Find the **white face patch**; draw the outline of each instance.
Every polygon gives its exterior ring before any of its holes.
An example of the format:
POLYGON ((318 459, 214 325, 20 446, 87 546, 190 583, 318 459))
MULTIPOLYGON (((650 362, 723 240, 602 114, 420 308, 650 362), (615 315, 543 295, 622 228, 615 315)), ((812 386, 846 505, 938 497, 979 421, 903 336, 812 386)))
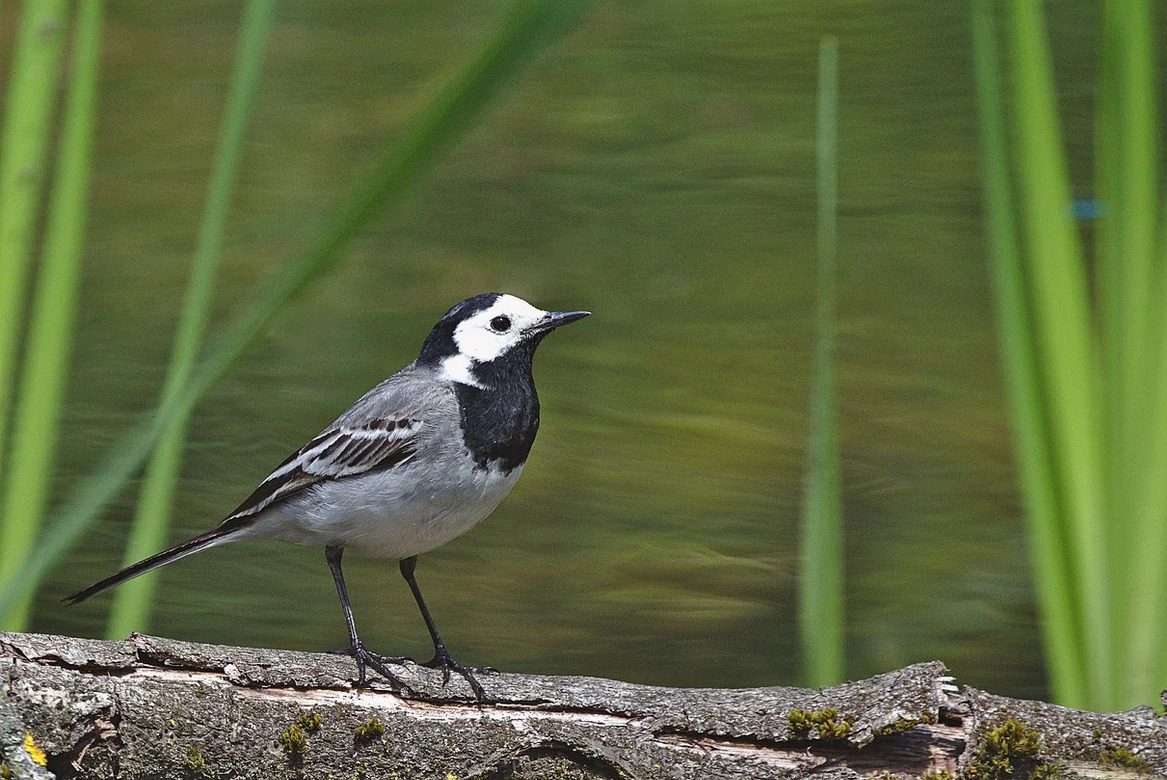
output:
MULTIPOLYGON (((453 336, 459 355, 447 359, 445 366, 460 358, 467 358, 479 362, 489 362, 503 354, 523 339, 528 329, 549 314, 514 296, 503 294, 488 308, 474 315, 456 326, 453 336)), ((467 361, 465 373, 470 374, 470 366, 467 361)))

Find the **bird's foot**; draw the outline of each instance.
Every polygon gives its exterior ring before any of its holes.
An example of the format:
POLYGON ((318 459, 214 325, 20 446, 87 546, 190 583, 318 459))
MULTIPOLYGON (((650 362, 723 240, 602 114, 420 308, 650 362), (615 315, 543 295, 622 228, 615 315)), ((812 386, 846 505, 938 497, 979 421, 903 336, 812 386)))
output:
POLYGON ((396 675, 389 671, 388 664, 395 664, 399 665, 413 660, 403 657, 385 656, 367 650, 361 643, 358 643, 351 648, 331 651, 335 654, 347 655, 354 658, 358 672, 358 679, 356 687, 360 688, 368 686, 367 669, 371 669, 388 681, 395 692, 407 694, 412 693, 412 689, 396 675))
MULTIPOLYGON (((416 660, 411 657, 405 656, 388 656, 375 653, 364 648, 362 643, 361 649, 367 658, 372 658, 383 664, 403 665, 408 664, 420 665, 416 660)), ((357 651, 351 648, 339 648, 326 651, 328 654, 355 657, 357 651)))
POLYGON ((464 678, 471 688, 478 702, 484 701, 486 693, 474 674, 496 675, 500 673, 494 667, 466 667, 454 660, 444 646, 439 646, 433 658, 422 666, 434 669, 440 669, 443 674, 443 685, 448 684, 452 671, 464 678))

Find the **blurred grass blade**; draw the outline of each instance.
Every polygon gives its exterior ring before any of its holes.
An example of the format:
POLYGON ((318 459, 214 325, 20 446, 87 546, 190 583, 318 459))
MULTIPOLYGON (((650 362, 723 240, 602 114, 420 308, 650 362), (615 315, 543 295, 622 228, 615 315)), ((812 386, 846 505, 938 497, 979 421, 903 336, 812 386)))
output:
MULTIPOLYGON (((97 80, 101 43, 102 0, 81 0, 78 8, 68 92, 47 219, 43 256, 32 308, 26 352, 14 414, 11 465, 5 476, 2 508, 4 520, 4 545, 10 555, 26 556, 36 536, 52 483, 53 459, 70 356, 75 305, 83 249, 95 118, 97 109, 97 80)), ((27 598, 9 612, 3 623, 5 630, 25 630, 30 606, 27 598)))
MULTIPOLYGON (((1167 553, 1167 473, 1167 434, 1167 403, 1160 403, 1156 408, 1154 431, 1153 471, 1147 479, 1148 489, 1144 501, 1148 518, 1158 511, 1157 521, 1136 553, 1134 578, 1143 585, 1138 596, 1133 596, 1135 610, 1130 619, 1132 624, 1146 619, 1146 633, 1140 632, 1131 648, 1131 663, 1149 663, 1155 676, 1150 691, 1167 689, 1167 618, 1162 611, 1162 606, 1167 600, 1167 563, 1163 560, 1167 553)), ((1158 304, 1163 323, 1156 327, 1156 367, 1154 388, 1167 397, 1167 279, 1160 278, 1158 304)), ((1161 269, 1167 269, 1167 204, 1165 202, 1159 234, 1159 261, 1161 269)))
POLYGON ((1040 611, 1044 645, 1053 693, 1058 702, 1081 707, 1087 702, 1080 619, 1076 613, 1068 544, 1060 519, 1061 508, 1053 465, 1032 322, 1019 247, 1020 241, 1006 149, 1005 112, 1006 101, 1000 70, 992 0, 973 0, 971 23, 974 71, 979 114, 985 206, 992 276, 1004 366, 1014 429, 1014 439, 1040 611))
POLYGON ((1084 660, 1090 676, 1087 694, 1094 705, 1103 707, 1114 690, 1110 626, 1110 589, 1103 508, 1105 471, 1100 458, 1100 424, 1097 366, 1083 256, 1070 210, 1071 199, 1058 119, 1041 5, 1034 0, 1007 3, 1012 54, 1019 193, 1018 207, 1025 227, 1026 272, 1034 313, 1034 333, 1047 409, 1054 470, 1067 523, 1072 580, 1081 604, 1084 660))
POLYGON ((1114 621, 1112 640, 1121 664, 1116 678, 1123 704, 1145 701, 1146 692, 1163 688, 1167 668, 1161 660, 1165 569, 1167 562, 1167 384, 1162 332, 1167 323, 1167 290, 1164 283, 1159 230, 1160 207, 1155 34, 1154 13, 1148 0, 1109 0, 1104 6, 1105 23, 1102 62, 1106 74, 1099 97, 1106 116, 1100 116, 1096 155, 1109 163, 1109 169, 1099 165, 1100 188, 1109 194, 1115 207, 1107 209, 1102 226, 1113 238, 1099 245, 1097 255, 1102 280, 1119 291, 1111 295, 1113 309, 1103 311, 1112 399, 1108 408, 1114 432, 1110 444, 1113 507, 1108 525, 1114 621))
MULTIPOLYGON (((1129 517, 1138 505, 1139 470, 1124 469, 1123 449, 1129 446, 1140 447, 1145 439, 1131 428, 1138 412, 1131 406, 1138 383, 1129 370, 1145 368, 1131 363, 1130 358, 1137 348, 1129 340, 1137 318, 1130 305, 1150 290, 1145 284, 1138 292, 1128 287, 1137 272, 1124 256, 1128 244, 1124 217, 1126 189, 1122 183, 1124 151, 1116 141, 1123 135, 1121 53, 1123 46, 1119 3, 1102 2, 1102 48, 1095 122, 1094 191, 1100 210, 1095 226, 1095 276, 1098 300, 1097 314, 1102 372, 1100 386, 1106 411, 1102 417, 1107 485, 1105 510, 1107 518, 1129 517)), ((1116 552, 1127 544, 1116 537, 1125 523, 1110 522, 1107 551, 1116 603, 1111 604, 1111 617, 1117 630, 1124 608, 1118 595, 1127 593, 1130 567, 1115 559, 1116 552)))
POLYGON ((1103 5, 1103 44, 1094 159, 1101 218, 1094 233, 1096 291, 1091 291, 1077 227, 1070 221, 1070 192, 1040 1, 1007 2, 1011 53, 1018 203, 1013 203, 1005 151, 1004 88, 996 69, 990 4, 985 0, 974 6, 973 30, 985 152, 986 197, 1003 343, 1017 431, 1019 466, 1045 628, 1046 652, 1059 702, 1103 711, 1138 704, 1167 680, 1167 620, 1161 612, 1167 597, 1167 278, 1167 223, 1161 224, 1155 25, 1150 0, 1108 0, 1103 5))
POLYGON ((810 396, 810 432, 803 512, 799 626, 805 683, 815 687, 842 682, 844 673, 844 574, 845 568, 838 443, 834 359, 837 258, 837 177, 838 41, 832 36, 822 39, 819 50, 818 115, 816 132, 818 212, 818 278, 814 368, 810 396))
POLYGON ((1102 149, 1114 149, 1103 156, 1117 162, 1112 190, 1118 207, 1108 211, 1104 219, 1121 243, 1109 248, 1118 255, 1105 257, 1105 268, 1116 276, 1121 296, 1116 309, 1104 314, 1122 324, 1112 329, 1116 339, 1106 346, 1118 353, 1120 371, 1134 422, 1125 429, 1126 435, 1139 430, 1149 403, 1162 403, 1161 397, 1149 398, 1145 392, 1150 353, 1151 327, 1161 324, 1153 316, 1153 295, 1160 270, 1156 263, 1157 229, 1159 214, 1159 170, 1154 20, 1149 0, 1108 0, 1105 6, 1115 28, 1105 41, 1103 60, 1112 63, 1114 100, 1117 116, 1111 131, 1101 134, 1097 142, 1102 149))
MULTIPOLYGON (((1143 585, 1134 605, 1136 611, 1130 618, 1132 625, 1141 619, 1148 620, 1146 634, 1140 633, 1132 645, 1132 663, 1149 661, 1154 675, 1152 691, 1167 688, 1167 654, 1163 651, 1167 644, 1167 615, 1162 614, 1162 606, 1167 600, 1167 574, 1164 570, 1167 553, 1167 476, 1161 470, 1167 471, 1167 414, 1167 403, 1160 402, 1155 408, 1153 465, 1154 470, 1147 478, 1148 489, 1144 499, 1148 518, 1155 512, 1159 512, 1158 520, 1136 553, 1134 578, 1143 585)), ((1165 199, 1158 228, 1158 263, 1163 275, 1158 279, 1157 314, 1161 319, 1155 329, 1154 340, 1156 351, 1155 374, 1151 390, 1157 390, 1162 397, 1167 397, 1167 199, 1165 199)))
MULTIPOLYGON (((192 262, 192 268, 160 405, 172 404, 190 380, 208 322, 228 211, 245 135, 258 92, 264 54, 274 16, 276 0, 249 0, 244 9, 234 70, 223 115, 215 157, 192 262)), ((179 477, 189 414, 182 411, 169 422, 154 451, 146 471, 122 564, 126 566, 160 550, 166 541, 174 492, 179 477)), ((134 631, 146 631, 158 573, 150 573, 126 583, 116 591, 106 632, 108 638, 119 639, 134 631)))
POLYGON ((113 449, 108 459, 89 477, 80 482, 21 569, 0 581, 0 616, 37 587, 48 570, 96 519, 103 508, 117 495, 145 461, 159 436, 174 419, 186 414, 250 344, 257 339, 276 313, 294 296, 338 262, 338 250, 384 208, 400 204, 419 178, 439 160, 441 152, 455 143, 510 78, 548 42, 570 29, 591 3, 560 0, 522 0, 510 11, 498 32, 474 58, 442 88, 411 125, 402 142, 374 166, 369 176, 357 185, 348 199, 304 251, 279 269, 254 301, 211 343, 183 392, 128 432, 113 449))
POLYGON ((1102 70, 1096 138, 1097 186, 1105 212, 1099 224, 1098 262, 1101 324, 1106 365, 1109 498, 1108 516, 1113 654, 1128 659, 1116 681, 1131 698, 1155 685, 1153 646, 1157 640, 1161 609, 1142 604, 1143 598, 1156 598, 1163 560, 1164 492, 1153 483, 1167 479, 1167 455, 1160 443, 1167 429, 1160 407, 1165 403, 1158 380, 1160 355, 1153 334, 1165 325, 1156 252, 1159 196, 1153 15, 1148 0, 1109 0, 1104 5, 1102 70))
MULTIPOLYGON (((63 0, 28 0, 21 9, 9 79, 3 133, 0 137, 0 471, 5 459, 10 422, 9 411, 23 317, 30 254, 44 179, 46 151, 51 140, 52 115, 56 104, 61 54, 67 29, 67 3, 63 0)), ((6 543, 0 550, 0 578, 11 574, 23 555, 17 544, 6 543)), ((6 540, 23 531, 9 527, 0 517, 0 532, 6 540)))
POLYGON ((1098 223, 1098 278, 1102 304, 1100 325, 1112 394, 1109 415, 1127 420, 1117 431, 1120 454, 1123 446, 1141 440, 1147 371, 1151 356, 1150 339, 1157 276, 1155 231, 1158 219, 1158 167, 1153 17, 1148 0, 1108 0, 1104 5, 1102 68, 1096 136, 1096 191, 1104 211, 1098 223))

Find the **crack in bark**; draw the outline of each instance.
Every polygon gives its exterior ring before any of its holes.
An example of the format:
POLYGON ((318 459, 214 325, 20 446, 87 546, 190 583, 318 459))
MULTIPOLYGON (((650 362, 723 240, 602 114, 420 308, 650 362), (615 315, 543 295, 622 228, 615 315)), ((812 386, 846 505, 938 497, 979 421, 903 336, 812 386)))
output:
POLYGON ((22 660, 29 661, 28 656, 24 653, 22 649, 11 643, 6 641, 0 640, 0 650, 5 655, 22 660))
POLYGON ((135 672, 135 666, 131 664, 108 664, 93 660, 82 662, 71 661, 60 655, 49 652, 38 653, 31 655, 27 653, 21 648, 11 642, 0 640, 0 656, 12 658, 18 661, 45 666, 50 666, 89 673, 99 673, 114 676, 124 676, 135 672))
POLYGON ((103 747, 109 750, 112 773, 115 778, 118 774, 118 755, 122 747, 122 742, 119 730, 119 717, 112 706, 90 715, 80 722, 80 727, 74 730, 75 735, 72 739, 70 749, 66 751, 47 754, 47 767, 58 780, 69 780, 81 773, 83 764, 88 753, 96 747, 103 747))
POLYGON ((858 744, 845 739, 798 739, 788 740, 768 739, 759 736, 735 737, 670 730, 657 733, 658 739, 687 747, 733 751, 743 756, 767 761, 791 768, 804 766, 812 772, 841 765, 860 773, 878 774, 895 768, 915 768, 921 773, 929 770, 954 767, 966 748, 964 732, 951 727, 920 724, 900 733, 877 736, 867 744, 858 744))

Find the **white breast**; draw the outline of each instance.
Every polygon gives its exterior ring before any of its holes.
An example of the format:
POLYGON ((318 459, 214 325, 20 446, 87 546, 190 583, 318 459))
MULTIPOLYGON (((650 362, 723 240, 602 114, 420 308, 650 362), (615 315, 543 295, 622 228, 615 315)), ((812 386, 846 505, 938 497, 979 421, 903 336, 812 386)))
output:
POLYGON ((431 468, 408 463, 385 471, 320 483, 264 512, 246 534, 250 538, 270 538, 310 545, 339 545, 373 557, 405 558, 427 552, 463 534, 489 515, 512 488, 522 471, 521 466, 505 474, 495 469, 475 469, 470 457, 438 474, 431 468))

